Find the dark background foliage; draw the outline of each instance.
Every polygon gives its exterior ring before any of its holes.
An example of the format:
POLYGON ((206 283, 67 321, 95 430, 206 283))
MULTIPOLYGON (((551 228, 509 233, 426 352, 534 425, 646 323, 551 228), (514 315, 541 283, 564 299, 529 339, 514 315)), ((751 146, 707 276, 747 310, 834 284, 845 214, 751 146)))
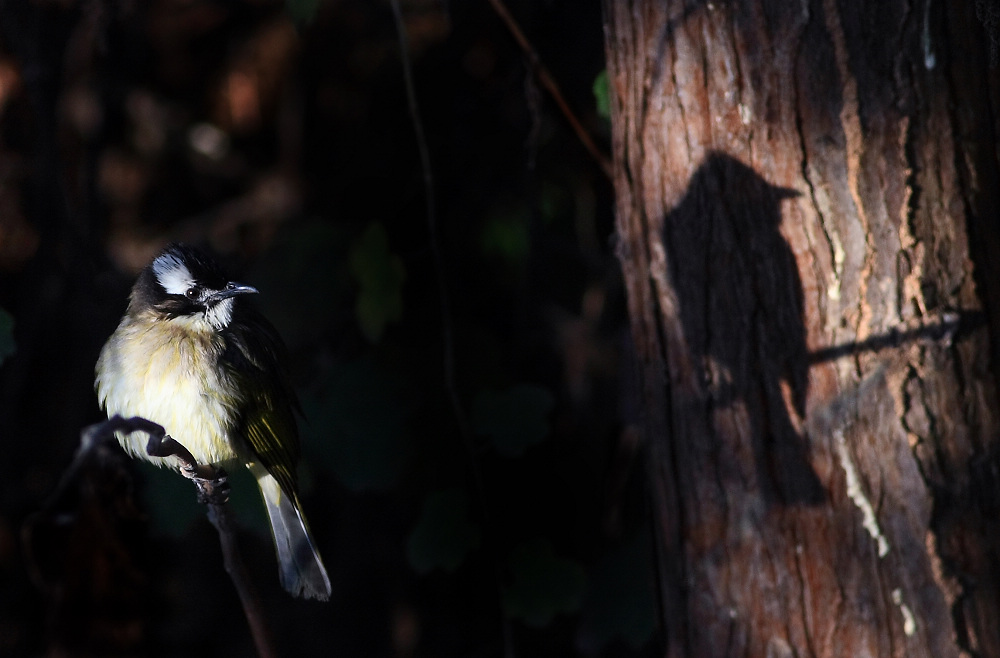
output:
MULTIPOLYGON (((101 418, 92 389, 93 362, 123 312, 133 277, 167 241, 182 240, 211 248, 236 277, 263 291, 256 301, 286 339, 304 412, 302 482, 305 507, 331 575, 334 596, 326 605, 294 600, 281 591, 260 503, 250 480, 234 475, 233 505, 245 529, 240 540, 283 655, 366 656, 645 655, 654 643, 652 568, 634 420, 638 416, 618 274, 612 250, 611 187, 532 75, 531 66, 486 1, 409 0, 402 4, 436 190, 436 232, 429 232, 423 179, 391 8, 383 1, 40 0, 0 3, 0 579, 0 655, 248 655, 253 648, 212 529, 184 480, 103 449, 57 491, 84 426, 101 418), (445 376, 447 350, 453 351, 455 408, 445 376), (443 273, 452 313, 443 315, 437 272, 443 273)), ((604 66, 600 6, 596 0, 518 0, 509 6, 589 130, 606 149, 608 126, 593 86, 604 66)))

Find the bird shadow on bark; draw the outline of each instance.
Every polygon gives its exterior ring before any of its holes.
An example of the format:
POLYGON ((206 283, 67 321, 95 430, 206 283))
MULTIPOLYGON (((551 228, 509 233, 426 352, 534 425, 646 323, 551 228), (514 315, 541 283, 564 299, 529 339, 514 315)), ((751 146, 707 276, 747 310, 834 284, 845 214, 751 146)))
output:
POLYGON ((782 200, 799 196, 796 191, 773 186, 745 164, 723 153, 711 152, 695 172, 681 201, 665 216, 663 232, 670 282, 676 296, 676 319, 665 318, 666 329, 683 335, 667 344, 683 346, 680 354, 668 354, 672 370, 687 374, 675 382, 673 413, 685 416, 673 420, 688 427, 674 438, 702 443, 694 452, 721 450, 720 485, 759 494, 769 504, 820 504, 826 493, 810 463, 808 441, 803 429, 808 386, 809 359, 803 317, 803 291, 794 255, 779 230, 782 200))

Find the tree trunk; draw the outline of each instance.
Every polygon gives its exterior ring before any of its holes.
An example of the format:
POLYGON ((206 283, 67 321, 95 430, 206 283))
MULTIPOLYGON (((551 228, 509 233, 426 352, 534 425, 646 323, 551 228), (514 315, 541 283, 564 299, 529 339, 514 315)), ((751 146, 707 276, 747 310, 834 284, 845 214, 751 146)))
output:
POLYGON ((607 55, 611 89, 618 245, 643 390, 650 481, 655 513, 665 654, 676 656, 1000 656, 1000 490, 998 397, 992 367, 1000 324, 1000 250, 996 137, 997 69, 989 67, 991 42, 973 2, 839 2, 835 0, 605 0, 607 55))

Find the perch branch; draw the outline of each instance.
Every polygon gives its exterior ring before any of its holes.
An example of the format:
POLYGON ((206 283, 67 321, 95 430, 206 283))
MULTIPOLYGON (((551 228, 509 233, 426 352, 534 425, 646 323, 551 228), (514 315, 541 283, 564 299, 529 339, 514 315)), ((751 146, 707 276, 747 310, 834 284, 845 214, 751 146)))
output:
POLYGON ((258 654, 262 658, 272 658, 278 654, 261 608, 259 597, 239 552, 231 514, 226 504, 230 492, 225 470, 198 464, 187 448, 166 434, 162 426, 140 417, 124 418, 117 415, 104 422, 89 426, 82 432, 81 445, 67 474, 74 473, 92 449, 100 443, 114 441, 116 433, 142 432, 150 436, 146 449, 149 455, 157 457, 174 457, 182 464, 181 473, 193 481, 197 487, 199 501, 207 505, 208 518, 218 531, 223 554, 224 566, 238 593, 258 654))
POLYGON ((505 5, 502 0, 487 0, 508 29, 527 58, 539 81, 549 93, 584 147, 595 160, 609 180, 613 180, 613 168, 610 159, 599 149, 586 129, 569 106, 562 93, 560 88, 540 58, 537 52, 505 5))

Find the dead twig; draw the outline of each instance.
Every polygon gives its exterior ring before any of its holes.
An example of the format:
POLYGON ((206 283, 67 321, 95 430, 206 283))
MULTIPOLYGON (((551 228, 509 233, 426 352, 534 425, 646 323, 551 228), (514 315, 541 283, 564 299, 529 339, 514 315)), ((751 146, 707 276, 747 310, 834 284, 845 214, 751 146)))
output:
POLYGON ((239 552, 233 519, 228 507, 229 487, 225 471, 208 464, 198 464, 187 448, 166 434, 162 426, 140 417, 124 418, 116 415, 108 420, 85 428, 81 435, 81 444, 72 463, 60 483, 60 491, 72 479, 93 449, 102 443, 115 441, 116 433, 142 432, 148 435, 147 454, 158 457, 174 457, 182 464, 181 473, 193 481, 197 487, 199 501, 207 505, 208 518, 218 531, 223 554, 224 566, 238 593, 259 657, 270 658, 277 656, 273 639, 262 610, 259 597, 239 552))
POLYGON ((493 9, 504 23, 527 58, 539 81, 552 97, 560 111, 566 119, 582 144, 595 160, 609 180, 613 180, 613 168, 610 158, 599 149, 587 131, 567 103, 558 85, 521 29, 519 25, 513 17, 502 0, 487 0, 493 9))
POLYGON ((455 372, 454 345, 450 296, 447 285, 447 275, 438 237, 434 183, 429 151, 416 94, 408 48, 408 41, 399 0, 390 0, 398 36, 404 81, 410 115, 416 139, 424 182, 429 243, 435 268, 442 320, 443 370, 445 385, 456 421, 470 459, 477 486, 482 486, 482 479, 472 435, 460 397, 455 372))
MULTIPOLYGON (((469 466, 475 486, 482 502, 481 513, 484 531, 488 532, 490 527, 485 484, 472 432, 460 398, 458 385, 456 380, 452 326, 452 318, 445 266, 438 239, 434 187, 429 150, 418 105, 409 52, 406 29, 399 0, 390 0, 398 36, 403 74, 409 109, 418 147, 424 179, 429 240, 436 272, 442 320, 444 373, 445 385, 462 440, 468 456, 469 466)), ((513 658, 514 652, 510 622, 504 614, 501 606, 500 620, 505 658, 513 658)), ((501 591, 501 576, 498 557, 493 555, 497 582, 497 593, 501 591)))

